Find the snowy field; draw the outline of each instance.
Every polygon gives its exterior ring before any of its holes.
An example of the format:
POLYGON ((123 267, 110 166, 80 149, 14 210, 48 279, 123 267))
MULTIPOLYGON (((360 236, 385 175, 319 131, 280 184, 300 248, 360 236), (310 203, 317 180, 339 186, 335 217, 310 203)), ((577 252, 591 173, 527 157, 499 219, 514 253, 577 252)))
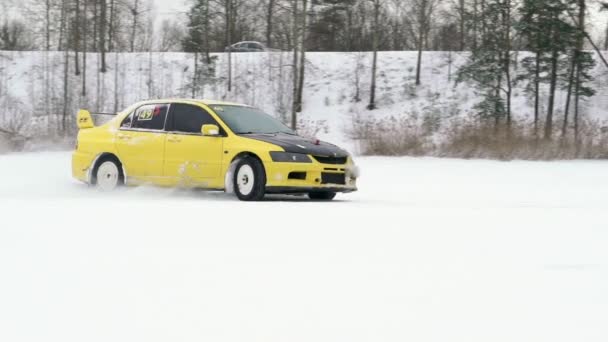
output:
POLYGON ((151 188, 131 188, 104 195, 70 179, 70 153, 57 152, 0 156, 0 341, 214 341, 439 341, 495 342, 506 341, 608 341, 608 190, 606 162, 507 162, 401 158, 360 158, 360 191, 329 203, 279 199, 256 203, 244 203, 222 193, 151 188))

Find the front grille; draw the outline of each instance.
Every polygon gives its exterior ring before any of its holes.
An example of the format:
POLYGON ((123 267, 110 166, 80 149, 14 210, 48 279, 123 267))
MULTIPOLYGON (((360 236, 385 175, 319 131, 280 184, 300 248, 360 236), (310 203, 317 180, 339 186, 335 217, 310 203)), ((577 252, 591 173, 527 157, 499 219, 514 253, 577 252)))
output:
POLYGON ((334 184, 345 185, 345 174, 341 173, 322 173, 321 176, 321 183, 324 184, 334 184))
POLYGON ((319 163, 328 164, 346 164, 347 160, 347 157, 338 157, 318 156, 313 156, 319 163))

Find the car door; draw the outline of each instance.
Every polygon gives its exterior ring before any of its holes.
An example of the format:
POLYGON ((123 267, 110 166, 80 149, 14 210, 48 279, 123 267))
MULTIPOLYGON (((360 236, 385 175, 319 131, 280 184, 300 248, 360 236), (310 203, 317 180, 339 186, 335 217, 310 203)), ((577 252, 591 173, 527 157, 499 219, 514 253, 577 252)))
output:
POLYGON ((166 133, 164 129, 169 107, 169 104, 151 104, 141 106, 134 110, 122 123, 116 135, 116 144, 119 155, 125 169, 128 178, 133 178, 145 181, 152 181, 159 179, 163 176, 164 150, 166 133))
POLYGON ((165 148, 164 175, 175 178, 177 183, 190 186, 214 187, 224 183, 219 181, 221 177, 221 169, 223 154, 223 138, 225 134, 220 128, 220 136, 203 136, 201 132, 202 124, 213 124, 220 126, 211 115, 201 107, 196 105, 176 103, 171 105, 167 126, 167 132, 165 148))

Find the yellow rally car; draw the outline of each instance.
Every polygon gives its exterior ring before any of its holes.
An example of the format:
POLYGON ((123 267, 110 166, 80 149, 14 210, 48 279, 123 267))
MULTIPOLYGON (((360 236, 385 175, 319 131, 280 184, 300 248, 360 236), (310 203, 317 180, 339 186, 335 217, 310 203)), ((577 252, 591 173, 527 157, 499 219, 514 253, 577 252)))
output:
POLYGON ((104 125, 95 127, 90 112, 80 109, 77 118, 79 130, 76 149, 72 158, 72 173, 75 178, 95 186, 102 190, 111 190, 121 185, 153 184, 157 185, 222 190, 235 193, 240 200, 260 200, 268 193, 307 194, 311 199, 332 200, 338 192, 355 192, 358 170, 349 154, 344 150, 331 144, 301 137, 279 121, 257 109, 244 105, 204 100, 172 100, 142 101, 131 106, 104 125))

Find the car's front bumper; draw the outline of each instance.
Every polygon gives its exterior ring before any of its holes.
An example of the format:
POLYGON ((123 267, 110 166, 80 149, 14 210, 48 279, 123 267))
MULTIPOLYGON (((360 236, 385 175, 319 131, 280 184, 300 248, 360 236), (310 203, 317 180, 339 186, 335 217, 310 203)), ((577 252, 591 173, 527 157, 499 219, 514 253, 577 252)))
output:
POLYGON ((323 164, 316 161, 309 163, 297 163, 275 162, 265 163, 266 175, 266 191, 269 193, 304 193, 318 191, 341 192, 350 192, 357 191, 357 178, 359 174, 358 168, 349 159, 348 163, 339 165, 329 164, 323 164))
POLYGON ((313 192, 336 192, 347 193, 357 191, 357 188, 333 187, 311 187, 289 186, 266 186, 266 193, 273 194, 303 194, 313 192))

